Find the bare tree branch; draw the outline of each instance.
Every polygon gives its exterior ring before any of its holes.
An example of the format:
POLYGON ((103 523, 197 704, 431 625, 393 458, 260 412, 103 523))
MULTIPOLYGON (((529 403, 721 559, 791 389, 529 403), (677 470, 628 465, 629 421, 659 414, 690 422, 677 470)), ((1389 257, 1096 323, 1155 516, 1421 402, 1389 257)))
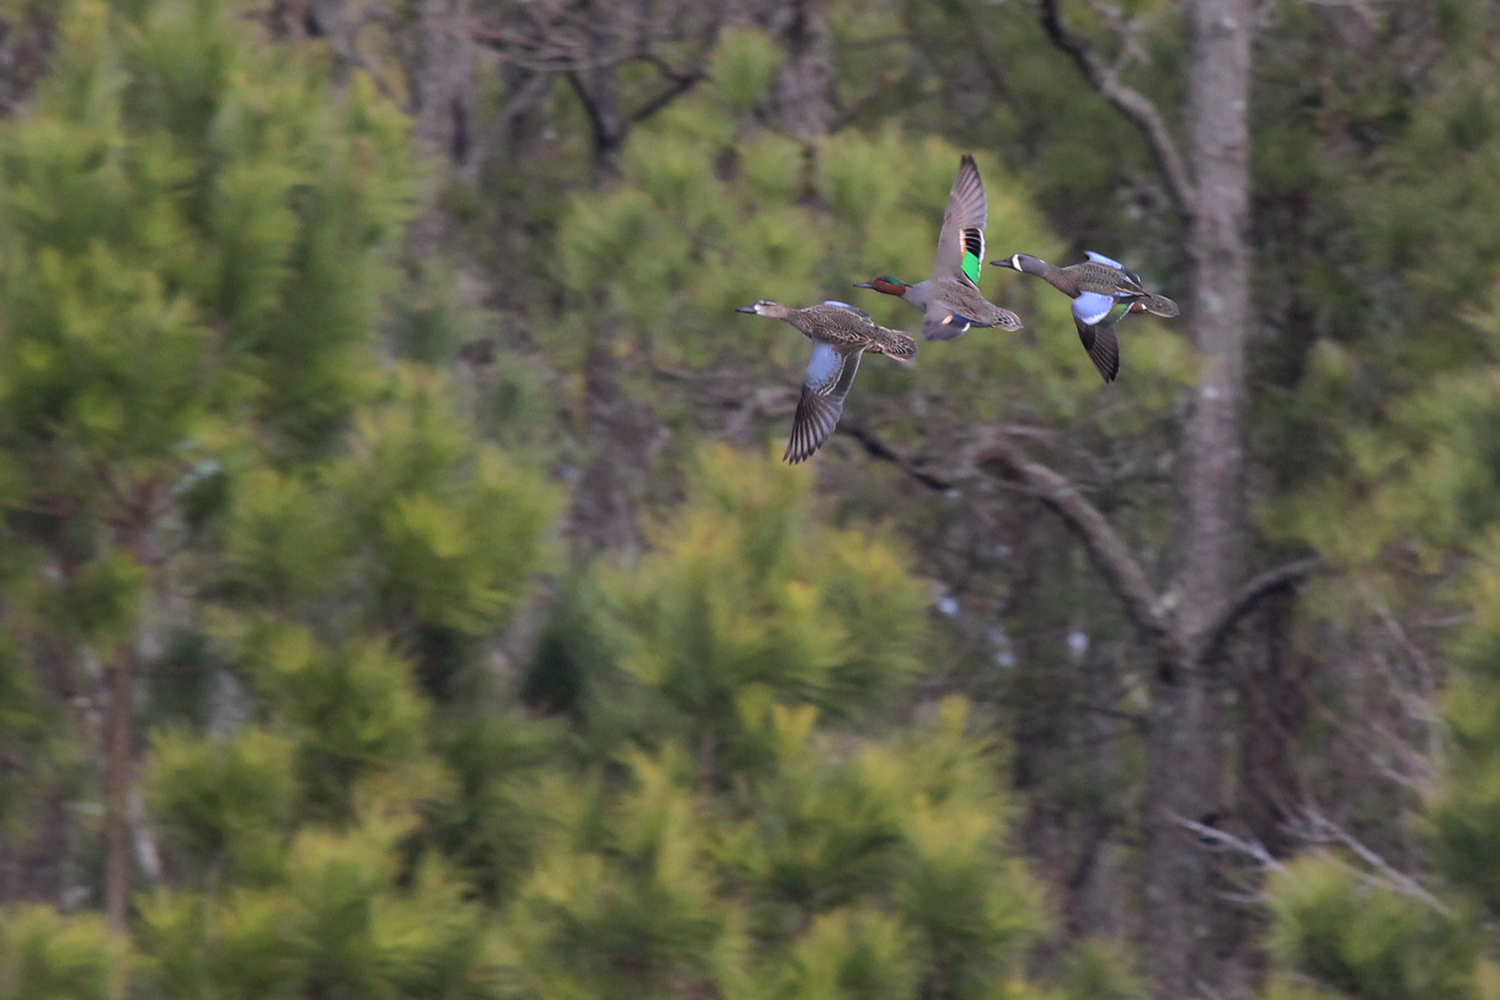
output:
POLYGON ((1242 585, 1223 609, 1202 638, 1195 662, 1205 663, 1219 655, 1238 624, 1265 597, 1277 591, 1294 585, 1323 567, 1323 561, 1315 555, 1290 562, 1260 573, 1242 585))
POLYGON ((1267 849, 1257 840, 1240 838, 1224 830, 1180 816, 1173 816, 1172 819, 1181 826, 1191 831, 1204 840, 1245 855, 1266 870, 1277 872, 1286 872, 1286 866, 1271 855, 1267 849))
POLYGON ((591 125, 596 166, 614 172, 614 157, 633 125, 646 121, 708 76, 704 61, 718 36, 725 12, 720 7, 679 0, 606 4, 520 1, 490 10, 500 23, 469 22, 464 29, 473 41, 496 52, 509 67, 529 71, 545 83, 522 88, 485 134, 491 138, 539 98, 552 78, 564 74, 580 101, 591 125), (666 83, 664 88, 633 109, 624 106, 619 69, 633 62, 648 62, 666 83), (687 58, 700 64, 678 70, 661 52, 668 47, 686 47, 697 54, 687 58))
POLYGON ((1436 689, 1436 674, 1424 651, 1410 637, 1388 605, 1366 581, 1357 578, 1357 584, 1360 594, 1375 613, 1392 640, 1408 657, 1421 685, 1420 695, 1425 699, 1430 699, 1436 689))
POLYGON ((565 77, 577 95, 589 121, 592 135, 595 164, 611 173, 617 172, 614 163, 614 154, 624 139, 628 126, 622 122, 613 107, 614 90, 612 80, 607 80, 599 93, 592 93, 585 84, 580 71, 569 71, 565 77))
POLYGON ((631 123, 636 124, 643 122, 660 111, 678 97, 684 94, 699 82, 707 78, 707 72, 700 68, 683 73, 669 76, 671 83, 666 89, 631 113, 629 119, 631 123))
POLYGON ((1345 828, 1331 820, 1316 807, 1308 805, 1301 810, 1307 826, 1297 832, 1302 838, 1312 842, 1338 844, 1348 849, 1375 873, 1361 872, 1363 876, 1397 893, 1419 901, 1446 916, 1452 916, 1454 911, 1412 877, 1400 871, 1373 850, 1356 838, 1345 828))
POLYGON ((1147 641, 1162 654, 1162 668, 1174 670, 1187 663, 1186 651, 1139 563, 1109 522, 1068 479, 1026 455, 1023 449, 1002 431, 988 445, 986 452, 977 463, 980 468, 997 464, 1017 477, 1060 517, 1083 543, 1093 562, 1124 606, 1128 617, 1147 641))
POLYGON ((883 74, 867 92, 845 107, 836 108, 836 116, 829 126, 828 133, 833 134, 852 124, 861 113, 907 77, 905 73, 893 70, 883 74))
POLYGON ((913 479, 934 490, 945 491, 953 489, 953 483, 920 467, 917 463, 882 440, 871 430, 856 422, 844 420, 837 426, 836 430, 852 438, 859 443, 869 456, 895 465, 913 479))
POLYGON ((1196 211, 1196 190, 1166 122, 1153 101, 1142 93, 1123 83, 1115 69, 1111 67, 1079 36, 1071 32, 1062 24, 1057 0, 1039 0, 1040 22, 1050 41, 1074 61, 1091 87, 1141 130, 1162 170, 1169 189, 1181 212, 1189 217, 1196 211))

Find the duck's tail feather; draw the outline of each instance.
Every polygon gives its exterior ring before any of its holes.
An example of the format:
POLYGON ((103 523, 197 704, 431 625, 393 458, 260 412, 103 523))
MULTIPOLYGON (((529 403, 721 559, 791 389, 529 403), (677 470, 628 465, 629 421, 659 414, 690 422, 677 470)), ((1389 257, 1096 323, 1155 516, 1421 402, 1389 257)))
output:
POLYGON ((885 331, 867 350, 874 353, 880 353, 897 360, 908 361, 914 358, 917 353, 917 342, 911 337, 895 331, 885 331))

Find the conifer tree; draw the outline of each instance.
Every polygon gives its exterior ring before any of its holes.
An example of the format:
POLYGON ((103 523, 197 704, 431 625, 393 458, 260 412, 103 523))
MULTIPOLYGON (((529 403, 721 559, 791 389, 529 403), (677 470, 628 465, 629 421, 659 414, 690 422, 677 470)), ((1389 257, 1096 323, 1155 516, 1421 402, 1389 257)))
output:
MULTIPOLYGON (((506 931, 518 947, 516 972, 538 996, 649 996, 710 991, 726 997, 973 998, 1026 994, 1026 948, 1049 928, 1038 884, 1007 844, 1012 805, 998 782, 996 750, 962 698, 926 705, 914 723, 890 726, 889 694, 909 686, 926 631, 921 590, 895 551, 862 532, 821 527, 810 515, 808 471, 717 447, 701 450, 685 503, 652 529, 659 546, 635 564, 604 568, 583 592, 596 592, 595 613, 570 627, 593 629, 606 661, 584 675, 582 709, 587 740, 604 760, 534 800, 551 822, 536 861, 507 908, 506 931)), ((1132 980, 1101 951, 1078 995, 1135 995, 1132 980)))
MULTIPOLYGON (((428 704, 413 680, 413 663, 434 664, 433 643, 472 659, 473 641, 499 626, 539 557, 554 498, 535 473, 469 436, 438 375, 378 365, 378 318, 394 273, 392 252, 414 197, 415 164, 404 120, 362 75, 335 89, 311 60, 258 38, 235 3, 177 0, 111 6, 80 0, 63 19, 57 63, 32 112, 7 125, 0 139, 0 352, 7 525, 28 576, 5 606, 18 651, 42 677, 50 660, 68 681, 52 691, 72 697, 95 664, 107 678, 104 896, 112 928, 124 930, 128 903, 136 688, 169 636, 205 649, 198 667, 260 719, 222 744, 182 728, 157 734, 148 775, 151 801, 167 828, 168 874, 210 887, 285 879, 284 850, 299 822, 355 818, 358 783, 436 767, 424 753, 428 704)), ((200 723, 215 706, 197 704, 188 719, 200 723)))
MULTIPOLYGON (((1352 997, 1490 997, 1496 992, 1494 916, 1500 909, 1494 863, 1500 830, 1496 790, 1500 764, 1500 678, 1495 669, 1500 640, 1500 565, 1495 544, 1500 524, 1500 483, 1493 468, 1497 421, 1493 369, 1445 375, 1391 409, 1391 434, 1352 433, 1346 441, 1355 476, 1334 476, 1302 497, 1298 522, 1379 601, 1401 611, 1464 608, 1464 626, 1445 650, 1451 675, 1438 699, 1435 739, 1442 749, 1416 796, 1388 795, 1403 810, 1402 839, 1411 843, 1399 866, 1372 853, 1357 828, 1344 846, 1333 846, 1292 862, 1269 884, 1269 900, 1276 919, 1271 945, 1281 973, 1269 988, 1272 996, 1320 995, 1309 984, 1352 997), (1391 562, 1386 554, 1398 545, 1413 555, 1409 563, 1391 562), (1342 505, 1348 517, 1324 518, 1328 505, 1342 505)), ((1348 598, 1328 593, 1323 601, 1341 610, 1348 598)), ((1403 845, 1383 830, 1386 844, 1403 845)))

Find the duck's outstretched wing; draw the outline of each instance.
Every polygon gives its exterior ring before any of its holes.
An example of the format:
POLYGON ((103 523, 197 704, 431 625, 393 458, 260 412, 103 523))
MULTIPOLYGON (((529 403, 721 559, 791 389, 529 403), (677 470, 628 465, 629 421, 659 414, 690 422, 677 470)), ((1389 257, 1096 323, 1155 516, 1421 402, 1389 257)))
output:
POLYGON ((980 267, 984 257, 985 244, 983 230, 987 222, 987 202, 982 180, 972 156, 964 155, 950 193, 940 234, 932 277, 936 280, 943 278, 966 278, 977 285, 980 267))
POLYGON ((1072 315, 1084 347, 1107 383, 1116 377, 1119 367, 1119 356, 1117 338, 1113 322, 1119 318, 1119 313, 1129 311, 1129 301, 1094 292, 1083 292, 1073 300, 1072 315))
POLYGON ((1088 324, 1075 315, 1075 323, 1085 350, 1106 382, 1112 382, 1118 374, 1120 362, 1117 336, 1113 325, 1108 323, 1088 324))
POLYGON ((785 461, 795 464, 806 460, 824 444, 836 426, 842 411, 844 401, 858 369, 862 348, 849 349, 818 342, 814 346, 798 405, 795 412, 790 439, 784 457, 785 461))

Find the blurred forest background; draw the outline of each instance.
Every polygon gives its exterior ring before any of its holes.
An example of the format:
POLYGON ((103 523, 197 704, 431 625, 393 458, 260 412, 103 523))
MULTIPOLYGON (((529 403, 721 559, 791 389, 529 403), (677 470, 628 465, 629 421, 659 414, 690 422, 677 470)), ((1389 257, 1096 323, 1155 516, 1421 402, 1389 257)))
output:
POLYGON ((1125 1000, 1500 999, 1500 3, 1463 0, 0 0, 0 998, 303 998, 307 1000, 1125 1000), (1123 323, 1121 380, 1103 386, 1077 341, 1064 295, 989 266, 980 285, 1027 325, 924 346, 914 367, 867 362, 838 433, 808 466, 779 463, 809 345, 791 329, 731 312, 754 299, 846 299, 909 331, 916 312, 849 284, 883 273, 924 278, 959 155, 976 154, 989 192, 989 257, 1022 251, 1067 264, 1090 248, 1120 259, 1185 307, 1182 319, 1123 323))

